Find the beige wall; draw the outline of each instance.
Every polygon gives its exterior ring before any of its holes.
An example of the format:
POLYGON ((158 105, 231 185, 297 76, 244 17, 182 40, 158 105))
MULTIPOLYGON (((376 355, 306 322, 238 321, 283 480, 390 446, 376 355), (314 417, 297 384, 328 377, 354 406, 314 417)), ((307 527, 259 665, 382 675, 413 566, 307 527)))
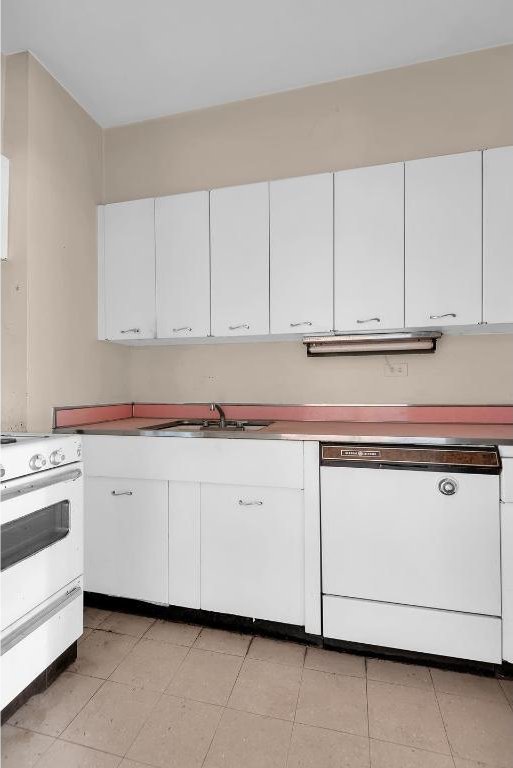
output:
POLYGON ((9 260, 1 263, 1 319, 2 323, 1 360, 2 429, 26 430, 27 421, 27 195, 28 139, 28 57, 24 55, 2 57, 2 151, 10 160, 9 239, 9 260))
POLYGON ((31 56, 19 53, 6 59, 2 150, 12 160, 9 261, 2 264, 2 428, 49 429, 51 405, 133 399, 298 402, 513 402, 513 336, 444 337, 436 356, 409 356, 407 378, 384 377, 385 360, 379 357, 308 360, 300 343, 257 343, 204 346, 129 348, 96 340, 96 239, 95 204, 286 176, 513 143, 513 45, 501 48, 110 130, 103 132, 31 56))
POLYGON ((5 120, 6 154, 20 153, 25 159, 25 167, 13 157, 14 182, 25 188, 26 206, 23 210, 22 193, 11 196, 9 259, 2 267, 3 288, 12 305, 19 292, 23 294, 14 317, 7 305, 3 307, 3 428, 17 428, 23 424, 30 430, 45 430, 51 426, 50 411, 51 405, 124 400, 130 395, 127 377, 129 349, 96 341, 97 326, 96 205, 102 198, 102 130, 32 56, 26 54, 7 57, 6 100, 12 88, 15 92, 17 108, 12 110, 7 100, 5 120), (22 136, 7 142, 19 132, 26 135, 26 151, 22 154, 22 136), (26 98, 26 115, 22 120, 19 102, 26 98), (23 273, 23 249, 26 254, 26 269, 23 273), (13 359, 21 364, 14 369, 10 364, 13 359))
MULTIPOLYGON (((393 161, 513 143, 513 45, 489 50, 180 115, 106 130, 105 135, 105 201, 110 202, 393 161)), ((513 336, 509 336, 445 337, 436 356, 408 356, 408 378, 385 378, 383 357, 307 360, 300 343, 267 343, 236 345, 136 348, 131 353, 132 396, 136 399, 325 402, 513 402, 513 336)))

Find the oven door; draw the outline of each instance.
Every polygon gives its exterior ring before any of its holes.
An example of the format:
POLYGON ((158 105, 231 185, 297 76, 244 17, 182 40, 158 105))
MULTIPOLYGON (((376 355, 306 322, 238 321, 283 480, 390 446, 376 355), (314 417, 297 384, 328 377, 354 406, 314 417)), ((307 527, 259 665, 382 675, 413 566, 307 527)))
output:
POLYGON ((83 573, 83 476, 81 463, 75 463, 66 466, 4 483, 1 490, 1 567, 2 629, 6 628, 49 598, 83 573))

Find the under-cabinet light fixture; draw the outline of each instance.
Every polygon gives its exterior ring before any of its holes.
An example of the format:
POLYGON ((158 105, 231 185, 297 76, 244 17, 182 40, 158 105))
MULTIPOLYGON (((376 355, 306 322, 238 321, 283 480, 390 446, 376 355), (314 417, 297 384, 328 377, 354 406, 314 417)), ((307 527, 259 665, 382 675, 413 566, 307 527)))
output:
POLYGON ((364 334, 313 336, 307 336, 302 339, 307 351, 307 356, 312 357, 344 355, 353 355, 407 353, 433 353, 436 349, 436 343, 443 333, 437 331, 420 332, 364 334))

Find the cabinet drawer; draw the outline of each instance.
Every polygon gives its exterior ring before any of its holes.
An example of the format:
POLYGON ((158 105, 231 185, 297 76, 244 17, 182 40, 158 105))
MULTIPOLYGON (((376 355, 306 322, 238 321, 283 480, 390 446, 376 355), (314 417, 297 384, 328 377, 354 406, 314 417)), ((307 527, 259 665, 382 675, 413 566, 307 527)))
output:
POLYGON ((501 618, 432 609, 329 596, 323 596, 324 637, 358 643, 493 663, 501 663, 501 618))
POLYGON ((302 492, 290 489, 204 485, 201 489, 201 607, 207 610, 299 625, 304 625, 304 517, 302 492))
POLYGON ((85 475, 122 478, 161 479, 182 482, 199 482, 302 489, 303 485, 303 443, 294 441, 237 439, 209 439, 161 437, 133 437, 94 435, 86 435, 83 441, 85 475))

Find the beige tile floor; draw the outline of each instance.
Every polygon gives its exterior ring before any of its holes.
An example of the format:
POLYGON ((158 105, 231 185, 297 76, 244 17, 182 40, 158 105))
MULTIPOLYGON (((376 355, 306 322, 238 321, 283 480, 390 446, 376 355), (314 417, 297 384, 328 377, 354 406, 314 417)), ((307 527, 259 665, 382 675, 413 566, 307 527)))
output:
POLYGON ((513 768, 513 682, 332 652, 274 640, 87 608, 77 662, 44 693, 34 697, 2 728, 2 768, 252 768, 513 768))

